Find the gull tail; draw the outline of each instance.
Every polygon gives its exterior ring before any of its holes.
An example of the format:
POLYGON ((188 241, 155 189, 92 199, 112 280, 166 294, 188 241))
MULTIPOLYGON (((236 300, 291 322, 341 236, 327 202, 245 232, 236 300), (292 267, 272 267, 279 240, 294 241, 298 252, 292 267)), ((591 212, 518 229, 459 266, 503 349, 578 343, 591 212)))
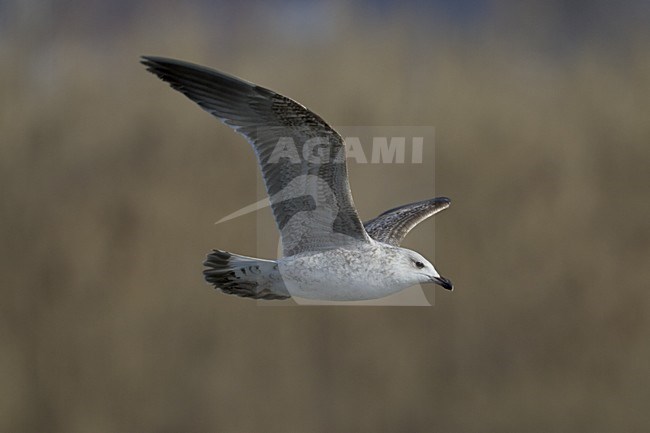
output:
POLYGON ((225 293, 249 298, 270 300, 279 299, 286 299, 291 296, 285 288, 278 270, 278 266, 275 261, 253 258, 234 254, 224 251, 214 250, 207 257, 203 265, 207 268, 203 272, 206 281, 225 293))

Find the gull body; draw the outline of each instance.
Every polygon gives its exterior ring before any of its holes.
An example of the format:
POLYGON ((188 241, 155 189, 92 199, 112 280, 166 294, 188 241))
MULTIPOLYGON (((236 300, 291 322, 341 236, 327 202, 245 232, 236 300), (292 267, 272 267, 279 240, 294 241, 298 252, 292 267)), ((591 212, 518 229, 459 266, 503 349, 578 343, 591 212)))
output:
POLYGON ((432 264, 418 253, 398 246, 408 232, 419 223, 448 207, 451 201, 444 197, 429 199, 388 210, 370 221, 362 223, 354 206, 348 180, 344 141, 323 119, 295 101, 267 89, 218 71, 178 60, 146 56, 141 61, 150 71, 195 102, 202 108, 245 137, 253 147, 261 169, 275 219, 281 235, 284 256, 276 261, 244 256, 213 249, 204 263, 206 280, 224 293, 257 299, 284 299, 295 296, 311 299, 349 301, 381 298, 417 284, 433 283, 452 291, 452 283, 439 274, 432 264), (287 139, 296 146, 295 154, 288 153, 282 145, 287 139))
POLYGON ((286 289, 291 295, 311 299, 341 301, 364 300, 381 298, 418 284, 443 282, 432 264, 415 251, 373 241, 334 250, 319 252, 309 252, 282 258, 278 260, 279 269, 286 289), (423 267, 419 269, 417 263, 421 263, 423 267))

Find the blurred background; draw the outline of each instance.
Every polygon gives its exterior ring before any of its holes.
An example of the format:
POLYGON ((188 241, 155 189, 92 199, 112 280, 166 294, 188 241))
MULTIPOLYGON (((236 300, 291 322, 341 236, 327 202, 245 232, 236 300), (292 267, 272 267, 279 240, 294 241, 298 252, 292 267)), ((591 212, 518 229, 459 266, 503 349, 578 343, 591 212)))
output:
MULTIPOLYGON (((212 1, 4 1, 0 1, 0 358, 0 432, 425 432, 647 432, 650 428, 650 109, 650 2, 473 0, 328 2, 285 0, 238 2, 212 1), (249 255, 256 254, 256 214, 214 226, 215 221, 257 199, 256 160, 245 141, 148 73, 137 61, 142 53, 175 57, 219 68, 295 98, 335 125, 430 125, 436 128, 436 193, 453 198, 453 207, 436 217, 436 266, 457 285, 453 294, 439 289, 430 308, 326 307, 262 308, 255 302, 214 292, 202 281, 203 255, 214 247, 249 255)), ((431 196, 408 177, 364 177, 364 165, 350 165, 355 200, 365 220, 394 205, 431 196)), ((430 220, 409 235, 405 245, 432 256, 433 245, 422 242, 435 228, 430 220)))

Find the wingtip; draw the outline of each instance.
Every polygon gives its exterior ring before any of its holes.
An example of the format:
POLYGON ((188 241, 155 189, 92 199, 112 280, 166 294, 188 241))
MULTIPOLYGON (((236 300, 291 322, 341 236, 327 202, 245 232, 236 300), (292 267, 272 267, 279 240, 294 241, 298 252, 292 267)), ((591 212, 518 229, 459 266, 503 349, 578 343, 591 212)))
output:
POLYGON ((172 64, 175 60, 163 57, 147 55, 141 55, 139 59, 141 64, 145 65, 148 69, 163 67, 166 65, 172 64))
POLYGON ((156 61, 156 57, 152 56, 145 55, 141 55, 139 58, 139 62, 143 65, 145 66, 148 71, 153 72, 159 65, 158 61, 157 63, 156 61))
POLYGON ((148 61, 155 62, 161 60, 165 60, 165 58, 163 57, 152 55, 140 55, 140 60, 143 61, 148 61))
POLYGON ((450 207, 451 203, 452 202, 450 198, 446 197, 437 197, 432 200, 432 202, 436 204, 436 206, 440 208, 440 212, 441 211, 450 207))

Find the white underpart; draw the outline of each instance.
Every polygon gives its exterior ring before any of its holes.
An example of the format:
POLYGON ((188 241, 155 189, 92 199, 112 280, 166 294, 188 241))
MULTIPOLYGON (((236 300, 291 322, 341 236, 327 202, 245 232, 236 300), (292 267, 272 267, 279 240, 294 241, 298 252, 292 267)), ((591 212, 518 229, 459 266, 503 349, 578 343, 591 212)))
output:
POLYGON ((279 259, 278 266, 286 290, 293 296, 311 299, 343 301, 376 299, 390 295, 417 284, 430 282, 432 277, 439 276, 431 264, 415 252, 373 241, 369 243, 362 243, 344 248, 340 248, 317 252, 309 252, 279 259), (424 269, 418 269, 412 265, 414 257, 427 265, 424 269))

